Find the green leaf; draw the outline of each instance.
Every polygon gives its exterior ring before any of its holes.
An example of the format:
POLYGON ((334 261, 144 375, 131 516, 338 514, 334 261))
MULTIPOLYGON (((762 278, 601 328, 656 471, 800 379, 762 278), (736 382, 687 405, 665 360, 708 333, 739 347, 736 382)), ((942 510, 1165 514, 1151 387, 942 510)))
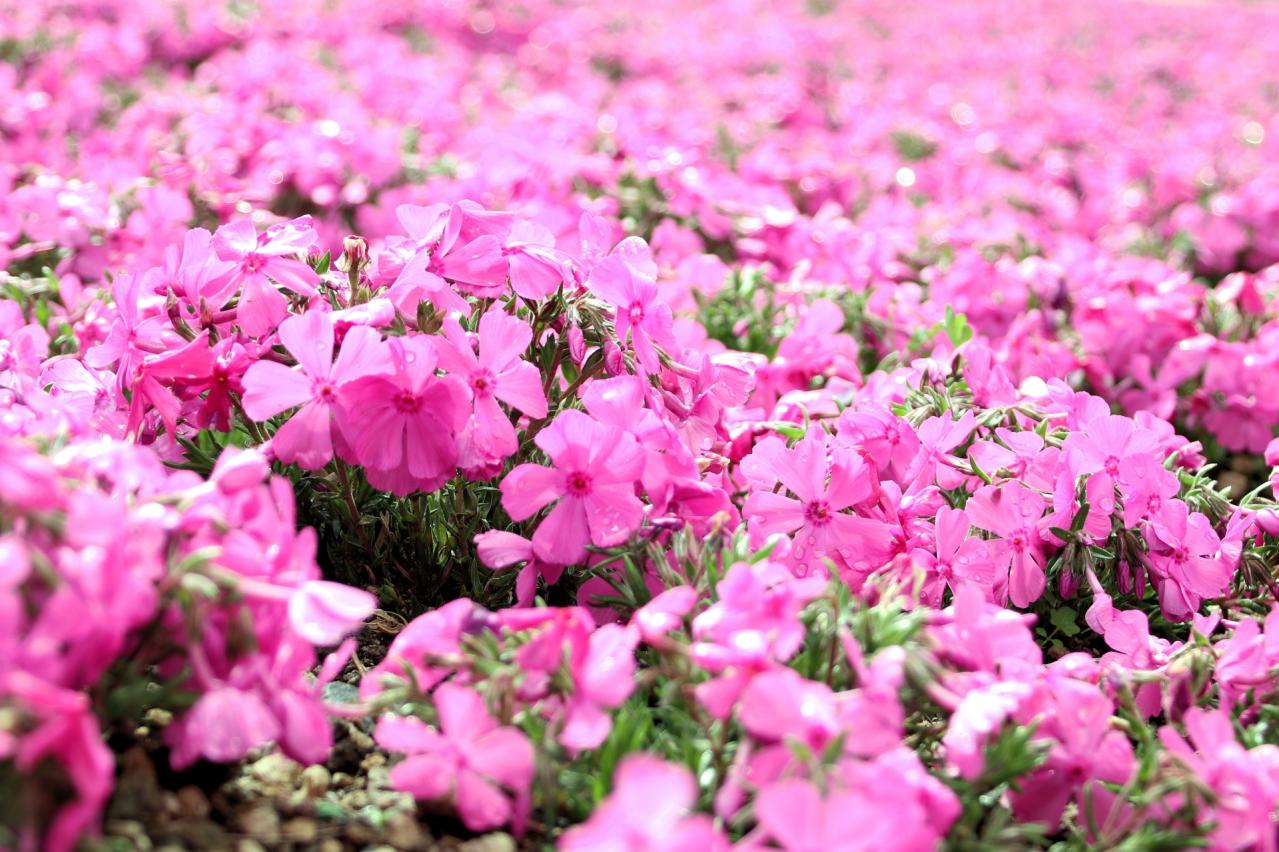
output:
POLYGON ((974 335, 974 331, 963 314, 956 313, 951 306, 947 306, 943 323, 943 327, 952 344, 957 347, 972 339, 974 335))
POLYGON ((1051 623, 1061 632, 1068 637, 1072 637, 1080 633, 1081 629, 1076 623, 1077 611, 1071 607, 1063 606, 1052 610, 1050 616, 1051 623))

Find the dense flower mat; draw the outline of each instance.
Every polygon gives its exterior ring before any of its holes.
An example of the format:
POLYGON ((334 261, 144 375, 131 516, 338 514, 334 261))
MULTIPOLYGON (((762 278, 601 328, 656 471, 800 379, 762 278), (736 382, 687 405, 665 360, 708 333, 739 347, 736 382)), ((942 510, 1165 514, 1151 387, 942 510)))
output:
POLYGON ((364 728, 391 759, 389 781, 459 833, 503 830, 531 847, 614 849, 1275 849, 1279 788, 1276 435, 1279 424, 1279 9, 1269 5, 851 0, 588 3, 359 0, 4 2, 0 15, 0 848, 67 850, 99 833, 119 776, 117 756, 146 717, 173 769, 254 758, 270 747, 305 765, 326 761, 336 720, 364 728), (405 624, 372 668, 353 658, 354 634, 368 617, 405 624))

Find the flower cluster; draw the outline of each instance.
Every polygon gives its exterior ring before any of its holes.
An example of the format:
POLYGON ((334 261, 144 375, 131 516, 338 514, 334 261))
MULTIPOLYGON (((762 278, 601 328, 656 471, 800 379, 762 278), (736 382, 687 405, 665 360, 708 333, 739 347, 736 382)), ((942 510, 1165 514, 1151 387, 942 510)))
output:
POLYGON ((74 794, 48 825, 21 825, 27 844, 44 832, 45 848, 68 849, 93 825, 114 783, 113 757, 101 739, 101 729, 136 718, 152 707, 177 713, 165 733, 175 768, 201 759, 235 763, 256 747, 273 742, 301 761, 316 762, 327 756, 332 733, 318 691, 346 660, 351 645, 332 657, 318 681, 307 679, 318 647, 336 645, 374 609, 372 595, 320 579, 313 533, 296 531, 291 489, 283 479, 270 477, 267 462, 257 451, 225 452, 208 480, 167 469, 146 449, 116 442, 86 442, 43 454, 30 439, 9 435, 0 440, 3 576, 0 586, 0 757, 10 761, 26 781, 17 794, 34 820, 40 784, 67 784, 74 794))
POLYGON ((19 4, 0 19, 0 795, 43 806, 0 810, 0 846, 68 848, 98 828, 115 770, 106 737, 159 708, 172 765, 238 761, 268 743, 305 764, 324 760, 331 732, 320 690, 351 655, 349 635, 381 603, 407 621, 342 713, 365 716, 396 787, 453 812, 468 832, 503 829, 570 849, 1079 848, 1274 848, 1278 805, 1279 395, 1279 114, 1273 94, 1279 18, 1265 6, 1190 7, 1038 0, 1014 17, 999 2, 915 6, 881 0, 639 4, 335 2, 324 6, 107 0, 92 4, 19 4))

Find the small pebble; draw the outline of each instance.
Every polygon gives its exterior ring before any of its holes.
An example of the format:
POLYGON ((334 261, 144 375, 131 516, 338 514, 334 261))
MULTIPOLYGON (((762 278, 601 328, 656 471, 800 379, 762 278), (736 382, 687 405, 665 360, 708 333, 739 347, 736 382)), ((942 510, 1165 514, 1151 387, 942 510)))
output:
POLYGON ((385 828, 385 839, 389 844, 397 849, 404 850, 415 849, 423 847, 426 839, 421 826, 411 814, 400 812, 388 817, 385 828))
POLYGON ((262 804, 254 807, 240 815, 237 822, 241 831, 262 844, 274 845, 280 843, 280 828, 279 817, 273 805, 262 804))
POLYGON ((281 827, 281 834, 287 842, 306 844, 314 843, 318 835, 318 829, 314 820, 303 817, 298 817, 286 821, 281 827))
POLYGON ((332 780, 329 770, 321 765, 312 765, 303 770, 301 779, 304 787, 309 795, 313 797, 319 797, 328 792, 332 780))
POLYGON ((458 848, 460 852, 515 852, 516 846, 513 837, 507 833, 496 832, 464 842, 458 848))
POLYGON ((250 775, 265 784, 271 784, 281 786, 291 786, 294 780, 299 775, 299 768, 298 764, 279 753, 270 753, 254 762, 249 770, 250 775))
POLYGON ((203 792, 197 787, 189 785, 182 788, 177 792, 177 796, 180 812, 184 818, 198 820, 208 818, 211 809, 209 801, 203 792))

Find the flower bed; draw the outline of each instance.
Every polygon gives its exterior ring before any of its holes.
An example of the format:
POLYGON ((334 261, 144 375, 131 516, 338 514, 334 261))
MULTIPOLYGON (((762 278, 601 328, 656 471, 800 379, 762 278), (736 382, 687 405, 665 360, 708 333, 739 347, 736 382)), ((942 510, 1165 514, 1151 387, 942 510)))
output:
POLYGON ((334 847, 491 844, 592 849, 1275 848, 1279 779, 1276 715, 1279 414, 1279 11, 1263 4, 1026 3, 726 2, 621 4, 208 3, 112 0, 93 4, 14 4, 0 16, 0 811, 0 847, 71 849, 81 840, 334 847))

